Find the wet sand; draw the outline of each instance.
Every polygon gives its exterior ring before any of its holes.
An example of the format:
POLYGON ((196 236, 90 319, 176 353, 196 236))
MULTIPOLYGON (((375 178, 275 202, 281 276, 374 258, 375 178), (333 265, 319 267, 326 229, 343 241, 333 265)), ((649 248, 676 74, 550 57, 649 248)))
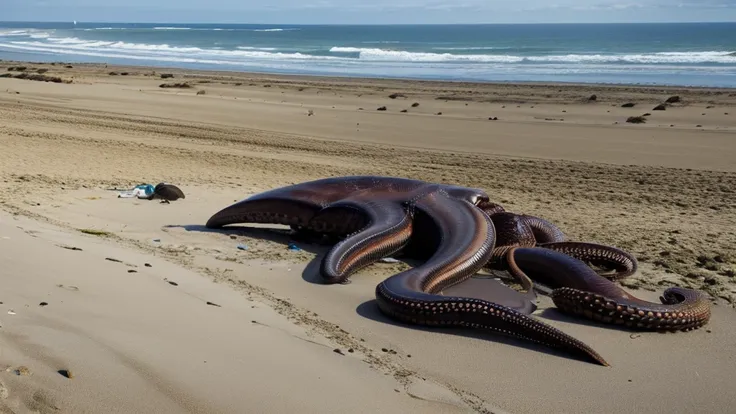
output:
POLYGON ((7 406, 22 411, 39 391, 64 412, 94 411, 101 406, 133 411, 141 404, 163 404, 171 410, 283 409, 300 401, 306 411, 362 409, 395 412, 537 412, 542 408, 563 412, 691 412, 696 409, 722 412, 733 402, 728 376, 736 366, 733 302, 736 298, 736 200, 736 90, 577 85, 503 85, 272 76, 131 68, 24 64, 73 82, 64 84, 0 78, 0 198, 4 241, 3 262, 10 261, 2 307, 17 312, 0 318, 4 362, 11 370, 0 375, 8 391, 7 406), (251 226, 216 233, 202 228, 208 217, 224 206, 256 192, 316 178, 351 174, 395 175, 483 188, 510 210, 543 216, 557 223, 571 238, 615 245, 633 252, 640 261, 640 272, 623 283, 637 296, 654 300, 669 285, 702 289, 714 297, 714 316, 707 329, 677 334, 636 333, 597 326, 560 315, 544 297, 534 315, 593 346, 613 367, 601 368, 514 341, 474 332, 421 329, 392 322, 378 313, 372 295, 377 282, 407 265, 379 263, 356 274, 349 285, 320 285, 317 268, 325 247, 300 243, 301 251, 287 250, 290 234, 251 226), (170 204, 119 198, 113 189, 163 181, 179 184, 188 197, 170 204), (95 375, 124 373, 130 392, 109 388, 97 398, 95 375), (338 399, 345 407, 332 406, 329 388, 310 376, 335 371, 328 377, 351 396, 338 399), (65 310, 47 321, 52 305, 37 307, 50 294, 64 295, 65 310), (25 343, 43 344, 54 364, 14 341, 14 335, 26 335, 25 343), (189 379, 182 372, 184 361, 198 353, 209 365, 198 360, 189 379), (83 300, 55 286, 71 284, 95 297, 83 300), (660 112, 651 109, 674 94, 683 100, 660 112), (79 375, 70 381, 56 373, 63 365, 79 375), (646 124, 626 124, 627 117, 648 114, 646 124), (35 375, 17 376, 12 370, 24 363, 35 375), (103 260, 112 253, 138 268, 103 260), (236 358, 259 367, 241 370, 231 362, 236 358), (192 88, 159 88, 161 84, 185 82, 192 88), (85 248, 81 252, 57 246, 58 241, 85 248), (49 260, 41 262, 21 252, 38 252, 49 260), (30 270, 32 275, 17 282, 11 275, 30 270), (132 362, 123 365, 114 355, 122 351, 132 362), (198 339, 185 346, 179 345, 189 332, 198 339), (96 355, 85 361, 78 349, 88 349, 96 355), (303 378, 290 367, 304 361, 303 378), (53 334, 62 325, 75 334, 53 334), (160 79, 160 72, 174 73, 174 79, 160 79), (260 329, 261 320, 280 329, 260 329), (249 390, 263 397, 255 400, 244 394, 249 390), (187 320, 167 328, 167 320, 187 320), (281 361, 268 366, 265 355, 281 361))

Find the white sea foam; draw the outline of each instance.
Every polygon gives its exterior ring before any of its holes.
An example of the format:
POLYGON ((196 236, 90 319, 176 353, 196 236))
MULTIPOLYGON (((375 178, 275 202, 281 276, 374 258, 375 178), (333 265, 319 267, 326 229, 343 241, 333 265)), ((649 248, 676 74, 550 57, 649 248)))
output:
POLYGON ((260 47, 244 46, 240 46, 236 48, 242 50, 252 50, 269 51, 273 51, 277 50, 277 48, 269 47, 260 47))
POLYGON ((191 62, 200 62, 213 61, 233 63, 250 59, 289 60, 345 60, 345 58, 330 56, 314 56, 301 53, 286 53, 274 52, 268 48, 259 48, 231 50, 213 49, 204 49, 196 47, 179 47, 166 44, 150 44, 103 41, 87 41, 76 38, 48 38, 48 42, 38 41, 13 41, 6 43, 0 43, 0 48, 5 48, 63 54, 75 54, 105 57, 121 57, 137 59, 191 62))
POLYGON ((736 57, 732 51, 679 52, 666 52, 647 54, 604 55, 600 54, 580 54, 533 56, 503 55, 497 54, 465 54, 414 52, 373 48, 339 47, 332 47, 329 52, 338 53, 356 53, 361 60, 384 61, 433 62, 520 63, 524 62, 541 63, 585 63, 594 64, 617 63, 640 64, 687 64, 710 63, 736 64, 736 57))

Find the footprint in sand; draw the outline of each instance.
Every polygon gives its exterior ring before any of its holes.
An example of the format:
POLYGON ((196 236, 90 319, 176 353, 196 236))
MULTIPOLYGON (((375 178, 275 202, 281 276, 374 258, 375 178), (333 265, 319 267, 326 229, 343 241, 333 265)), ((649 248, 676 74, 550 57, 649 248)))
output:
POLYGON ((48 413, 54 413, 60 411, 60 407, 54 402, 52 397, 45 391, 41 390, 37 390, 31 397, 24 402, 27 407, 31 410, 35 412, 43 414, 48 413))
POLYGON ((1 381, 0 382, 0 399, 7 399, 9 396, 9 391, 5 384, 1 381))

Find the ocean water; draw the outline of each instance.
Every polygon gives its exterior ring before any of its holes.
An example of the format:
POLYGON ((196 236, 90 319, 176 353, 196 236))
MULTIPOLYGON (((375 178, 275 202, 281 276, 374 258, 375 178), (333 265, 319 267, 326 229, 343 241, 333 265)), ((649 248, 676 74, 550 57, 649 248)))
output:
POLYGON ((78 23, 0 23, 0 59, 40 61, 97 62, 205 69, 302 74, 480 81, 506 81, 581 82, 736 87, 736 23, 639 24, 499 25, 430 25, 374 26, 163 24, 78 23))

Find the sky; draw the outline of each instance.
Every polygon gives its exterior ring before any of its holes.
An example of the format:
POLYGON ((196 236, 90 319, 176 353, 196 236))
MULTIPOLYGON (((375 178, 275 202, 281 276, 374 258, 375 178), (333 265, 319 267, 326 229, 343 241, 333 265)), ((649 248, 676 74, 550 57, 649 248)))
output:
POLYGON ((50 21, 171 23, 358 24, 444 24, 467 23, 562 23, 736 21, 736 0, 493 0, 231 0, 0 0, 0 21, 50 21))

